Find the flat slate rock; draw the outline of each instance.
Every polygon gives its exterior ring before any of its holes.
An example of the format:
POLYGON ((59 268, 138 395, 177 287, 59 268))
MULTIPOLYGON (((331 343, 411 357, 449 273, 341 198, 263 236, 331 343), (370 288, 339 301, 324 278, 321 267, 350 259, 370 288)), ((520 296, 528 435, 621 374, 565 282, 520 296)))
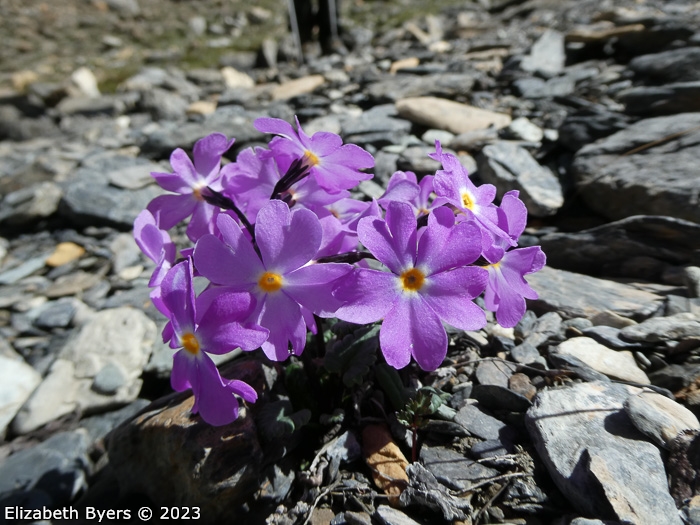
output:
POLYGON ((589 337, 575 337, 565 341, 556 347, 555 352, 559 354, 563 354, 577 358, 596 371, 604 374, 611 378, 643 384, 649 384, 649 378, 637 365, 630 351, 616 351, 602 345, 589 337))
POLYGON ((700 81, 667 84, 662 86, 637 86, 624 91, 619 94, 620 101, 624 104, 627 113, 635 115, 657 116, 700 111, 700 81))
POLYGON ((441 483, 454 490, 467 490, 473 485, 498 475, 498 471, 494 470, 466 457, 453 449, 442 447, 422 446, 420 454, 422 463, 441 483))
POLYGON ((555 214, 564 202, 563 190, 557 176, 548 168, 540 165, 527 150, 512 142, 501 141, 485 146, 477 158, 478 169, 480 178, 485 182, 495 185, 498 191, 498 196, 502 197, 507 191, 516 190, 520 192, 519 196, 527 207, 528 214, 535 217, 543 217, 555 214))
POLYGON ((121 179, 124 172, 139 168, 145 171, 166 171, 160 165, 141 159, 120 155, 107 155, 94 159, 91 163, 76 170, 74 177, 63 183, 64 193, 58 212, 77 224, 88 225, 104 224, 123 229, 132 229, 134 220, 153 198, 166 192, 156 185, 150 185, 136 189, 123 189, 112 184, 112 174, 121 179))
POLYGON ((623 339, 641 342, 656 342, 663 341, 682 340, 688 338, 700 337, 700 317, 690 312, 685 312, 666 317, 656 317, 645 321, 639 324, 626 327, 621 330, 620 334, 623 339))
POLYGON ((441 73, 422 76, 412 75, 390 75, 368 86, 367 91, 369 97, 379 102, 394 102, 409 97, 417 97, 430 95, 444 97, 467 96, 471 91, 474 81, 474 75, 459 73, 441 73))
POLYGON ((638 268, 638 274, 633 273, 635 267, 629 264, 630 259, 650 258, 672 265, 684 265, 690 263, 694 252, 700 249, 700 224, 685 220, 663 216, 636 215, 583 231, 568 233, 550 233, 540 239, 541 247, 547 255, 547 264, 553 267, 593 275, 619 276, 643 278, 654 277, 649 275, 641 275, 642 269, 638 268))
POLYGON ((578 150, 572 165, 577 187, 586 203, 593 210, 613 220, 641 214, 669 216, 700 223, 700 208, 697 203, 697 196, 700 192, 700 180, 697 176, 697 160, 700 156, 700 113, 685 113, 677 115, 640 120, 621 131, 578 150))
POLYGON ((526 414, 525 423, 529 433, 554 482, 569 500, 582 514, 601 519, 614 519, 638 525, 678 525, 682 523, 674 502, 669 492, 663 463, 658 448, 644 439, 628 418, 622 405, 629 396, 638 393, 639 389, 611 383, 579 383, 571 387, 546 390, 539 393, 532 408, 526 414))
POLYGON ((538 299, 529 301, 530 307, 539 312, 557 311, 564 318, 584 317, 591 318, 601 312, 609 310, 624 317, 642 320, 651 316, 663 307, 664 298, 651 292, 641 290, 629 285, 548 267, 544 267, 541 271, 528 275, 527 280, 530 285, 539 295, 538 299))

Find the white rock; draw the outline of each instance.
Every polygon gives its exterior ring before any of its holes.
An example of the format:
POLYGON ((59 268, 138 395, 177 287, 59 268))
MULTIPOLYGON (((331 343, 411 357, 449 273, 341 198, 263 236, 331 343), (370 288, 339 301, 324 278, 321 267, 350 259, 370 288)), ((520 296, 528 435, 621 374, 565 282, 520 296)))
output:
POLYGON ((237 88, 253 88, 255 85, 255 80, 247 74, 239 71, 232 67, 227 66, 221 69, 221 74, 223 75, 225 86, 230 89, 237 88))
POLYGON ((700 423, 695 415, 689 410, 675 401, 657 393, 645 391, 635 396, 631 396, 625 403, 624 407, 631 420, 638 429, 662 447, 669 448, 670 442, 676 438, 681 431, 695 429, 700 429, 700 423))
POLYGON ((557 353, 575 357, 582 361, 593 369, 612 378, 643 384, 650 384, 649 378, 637 365, 631 351, 616 351, 608 348, 587 337, 575 337, 560 344, 556 349, 557 353))
POLYGON ((155 323, 142 312, 133 308, 121 307, 98 312, 83 326, 77 336, 68 341, 51 367, 47 376, 20 410, 12 424, 13 430, 21 435, 75 410, 93 411, 130 402, 137 398, 141 385, 141 374, 148 361, 157 335, 155 323), (92 389, 95 376, 107 366, 117 367, 123 373, 124 383, 110 395, 101 394, 92 389))
POLYGON ((41 375, 22 360, 13 359, 0 355, 0 438, 4 438, 6 429, 9 424, 24 403, 41 381, 41 375))
POLYGON ((497 129, 503 128, 510 124, 512 118, 506 114, 491 111, 449 100, 435 97, 411 97, 396 101, 396 107, 400 116, 413 122, 437 129, 446 130, 456 134, 488 128, 492 126, 497 129))
POLYGON ((86 67, 81 67, 73 72, 71 76, 71 81, 80 91, 84 95, 93 98, 99 97, 101 95, 96 78, 92 71, 86 67))

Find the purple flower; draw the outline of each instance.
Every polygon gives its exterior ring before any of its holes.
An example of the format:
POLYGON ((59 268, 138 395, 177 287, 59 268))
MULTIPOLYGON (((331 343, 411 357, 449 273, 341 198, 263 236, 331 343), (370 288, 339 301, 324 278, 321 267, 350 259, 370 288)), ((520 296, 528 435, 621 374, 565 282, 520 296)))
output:
POLYGON ((391 201, 408 202, 414 209, 417 217, 423 215, 427 215, 433 207, 431 200, 431 196, 434 190, 434 176, 427 175, 423 177, 419 183, 414 172, 410 172, 397 171, 391 177, 387 185, 387 189, 383 196, 378 200, 379 204, 386 208, 391 201))
POLYGON ((217 184, 222 156, 233 145, 234 139, 228 141, 223 134, 214 133, 196 142, 193 149, 194 164, 183 150, 178 148, 172 154, 169 159, 174 173, 151 173, 161 187, 176 194, 158 196, 147 206, 155 218, 159 228, 168 230, 187 217, 193 215, 186 232, 191 240, 195 240, 205 233, 211 233, 211 227, 218 209, 206 202, 200 192, 209 185, 214 189, 220 189, 217 184))
POLYGON ((443 207, 431 212, 425 232, 417 239, 416 218, 411 205, 392 201, 388 206, 385 220, 367 217, 359 222, 358 231, 360 241, 390 272, 356 268, 353 273, 339 281, 333 294, 346 303, 335 312, 338 318, 360 324, 370 323, 383 319, 380 334, 380 344, 387 363, 396 368, 401 368, 409 364, 412 355, 423 370, 434 370, 443 362, 447 351, 447 336, 441 320, 462 330, 476 330, 486 325, 485 313, 471 301, 485 289, 487 272, 481 268, 468 266, 479 257, 481 250, 481 236, 479 228, 472 222, 455 223, 453 211, 443 207))
POLYGON ((294 160, 301 159, 320 187, 332 193, 355 187, 360 181, 370 179, 373 175, 358 170, 374 167, 374 160, 371 154, 354 144, 343 144, 340 136, 329 132, 317 132, 311 137, 305 134, 297 119, 296 121, 298 132, 286 121, 274 118, 258 118, 254 124, 259 131, 279 135, 270 142, 270 147, 277 159, 281 171, 286 171, 294 160))
POLYGON ((257 255, 251 243, 234 220, 225 215, 219 215, 217 223, 222 240, 212 235, 206 235, 197 242, 194 255, 195 263, 200 273, 211 281, 235 291, 248 291, 257 298, 257 307, 251 314, 251 320, 270 331, 269 338, 261 347, 270 359, 282 361, 289 356, 290 351, 299 356, 305 347, 307 325, 314 332, 313 314, 328 318, 341 303, 330 294, 332 282, 351 271, 351 267, 346 264, 309 264, 316 256, 322 241, 322 228, 314 212, 302 208, 291 211, 285 202, 273 199, 259 211, 255 225, 255 238, 261 257, 257 255))
POLYGON ((242 381, 222 378, 214 363, 207 353, 222 354, 239 347, 245 350, 255 349, 266 339, 267 331, 259 327, 242 325, 241 320, 247 316, 256 303, 248 293, 232 293, 214 289, 203 292, 196 300, 192 284, 192 267, 187 260, 175 265, 166 275, 161 284, 163 305, 168 309, 169 322, 164 331, 164 340, 170 340, 171 348, 181 348, 174 356, 171 384, 174 390, 181 391, 191 388, 194 396, 193 413, 199 413, 207 423, 217 426, 227 424, 235 420, 238 414, 239 406, 234 393, 249 402, 255 402, 257 395, 252 387, 242 381))
POLYGON ((452 205, 468 219, 473 219, 482 227, 497 237, 508 239, 511 245, 516 245, 502 229, 497 226, 498 216, 497 208, 493 203, 496 193, 495 185, 485 184, 478 187, 471 181, 466 170, 459 161, 457 157, 449 153, 443 153, 439 141, 436 141, 436 152, 429 156, 442 163, 443 169, 436 172, 434 183, 434 190, 438 197, 434 204, 438 205, 447 203, 452 205))
MULTIPOLYGON (((489 247, 483 251, 483 256, 490 264, 486 267, 489 276, 484 298, 486 308, 495 312, 497 321, 503 327, 514 327, 525 313, 526 307, 525 299, 537 299, 538 295, 526 282, 524 275, 538 271, 546 264, 546 256, 539 246, 508 250, 509 244, 503 237, 492 239, 489 247)), ((518 197, 518 191, 511 191, 504 194, 499 211, 499 227, 508 233, 511 239, 517 239, 525 228, 527 216, 526 207, 518 197)))
POLYGON ((147 210, 143 210, 137 217, 134 223, 134 237, 137 244, 144 254, 156 263, 156 267, 149 282, 149 287, 154 287, 158 286, 167 272, 171 267, 176 255, 176 248, 167 232, 157 228, 154 216, 147 210))

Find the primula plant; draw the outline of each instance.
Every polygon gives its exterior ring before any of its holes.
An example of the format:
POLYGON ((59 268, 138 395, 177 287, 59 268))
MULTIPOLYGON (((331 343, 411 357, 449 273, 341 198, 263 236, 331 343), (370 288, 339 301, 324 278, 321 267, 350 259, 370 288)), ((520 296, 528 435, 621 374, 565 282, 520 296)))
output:
POLYGON ((439 368, 447 353, 448 339, 444 324, 463 330, 478 330, 486 325, 486 314, 474 301, 480 296, 502 326, 514 327, 525 312, 525 299, 538 297, 523 277, 542 268, 546 257, 539 247, 517 248, 528 215, 517 191, 506 192, 497 206, 495 186, 476 186, 456 156, 443 151, 438 141, 432 158, 442 163, 442 169, 419 180, 413 172, 395 172, 382 198, 370 202, 352 198, 350 190, 372 175, 364 171, 375 165, 371 154, 356 145, 344 144, 337 134, 320 132, 308 137, 297 121, 296 128, 281 119, 261 118, 255 124, 258 130, 275 135, 267 147, 242 150, 235 161, 221 167, 222 158, 234 142, 221 134, 212 134, 195 143, 192 161, 181 148, 171 154, 172 173, 152 173, 159 186, 172 193, 155 198, 134 222, 136 244, 157 264, 149 283, 152 301, 168 320, 162 337, 175 351, 171 383, 177 392, 192 388, 195 412, 211 425, 225 425, 238 417, 239 397, 253 403, 258 394, 244 382, 222 378, 209 354, 261 349, 270 360, 281 361, 304 352, 308 333, 317 334, 323 317, 369 326, 379 322, 379 346, 387 364, 399 370, 413 360, 426 372, 439 368), (179 258, 167 230, 189 218, 186 234, 193 246, 180 250, 179 258), (204 290, 195 295, 194 278, 207 280, 204 290))

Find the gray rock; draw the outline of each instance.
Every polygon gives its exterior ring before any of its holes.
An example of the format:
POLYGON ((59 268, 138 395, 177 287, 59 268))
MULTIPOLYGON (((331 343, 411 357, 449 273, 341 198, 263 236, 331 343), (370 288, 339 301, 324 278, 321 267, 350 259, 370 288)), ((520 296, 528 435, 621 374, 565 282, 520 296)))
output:
POLYGON ((622 276, 656 280, 660 279, 661 271, 668 265, 686 264, 691 261, 694 251, 700 249, 700 224, 670 217, 641 215, 626 218, 594 228, 572 233, 550 233, 540 239, 542 249, 547 255, 547 263, 557 268, 594 275, 622 276), (644 257, 651 258, 659 262, 660 266, 654 269, 630 264, 630 260, 639 260, 644 257))
POLYGON ((191 149, 196 141, 211 133, 218 132, 236 139, 236 148, 250 142, 267 140, 265 135, 255 129, 252 122, 261 115, 254 111, 249 112, 238 106, 219 106, 214 113, 208 115, 200 122, 177 123, 173 122, 162 122, 160 128, 148 134, 142 148, 143 154, 149 157, 162 158, 167 158, 173 150, 179 147, 187 150, 191 149))
POLYGON ((0 204, 0 223, 11 225, 27 224, 50 216, 57 211, 62 192, 59 186, 52 182, 42 182, 21 189, 6 195, 0 204))
POLYGON ((524 364, 526 365, 534 363, 545 363, 545 362, 536 347, 529 343, 523 343, 514 347, 511 351, 511 358, 518 363, 524 364))
POLYGON ((623 338, 631 341, 652 342, 679 340, 700 336, 700 318, 694 314, 689 312, 687 313, 682 313, 667 317, 657 317, 649 319, 639 324, 626 327, 621 330, 620 334, 623 338))
POLYGON ((369 85, 367 89, 367 94, 378 103, 393 102, 409 97, 417 97, 430 95, 447 98, 454 98, 458 96, 465 96, 469 94, 474 83, 474 75, 459 73, 444 73, 421 76, 407 75, 387 75, 384 79, 369 85))
POLYGON ((76 298, 69 298, 67 299, 60 299, 56 301, 50 301, 41 306, 38 312, 35 313, 36 317, 34 323, 37 327, 44 328, 64 328, 69 326, 77 309, 76 301, 79 302, 76 298))
POLYGON ((516 190, 520 191, 520 197, 526 205, 529 214, 536 217, 542 217, 554 214, 563 204, 564 200, 562 188, 557 177, 547 168, 540 165, 524 148, 512 143, 501 141, 484 147, 477 159, 479 175, 484 182, 494 184, 498 191, 498 196, 502 197, 507 191, 516 190))
MULTIPOLYGON (((144 494, 163 505, 192 505, 201 507, 201 514, 213 522, 221 523, 237 519, 239 506, 259 488, 258 480, 263 467, 263 453, 254 419, 243 405, 238 418, 228 425, 213 427, 191 413, 193 398, 189 392, 171 395, 156 402, 133 419, 125 422, 112 432, 107 443, 109 458, 122 490, 144 494)), ((265 390, 265 379, 261 364, 251 361, 237 363, 232 370, 222 372, 223 377, 234 377, 249 384, 258 392, 265 390)))
POLYGON ((619 219, 639 214, 662 215, 700 222, 700 210, 694 197, 700 190, 700 182, 696 175, 696 159, 700 153, 700 113, 685 113, 677 115, 642 120, 617 133, 579 150, 572 165, 578 188, 589 208, 611 219, 619 219), (675 166, 673 170, 667 170, 669 165, 675 166), (636 151, 642 145, 645 149, 636 151))
POLYGON ((520 140, 533 143, 538 143, 542 141, 544 137, 544 133, 542 129, 525 117, 520 117, 513 120, 508 127, 503 130, 502 135, 504 138, 509 139, 520 140))
POLYGON ((116 172, 114 176, 119 177, 123 170, 139 169, 148 170, 156 169, 163 170, 159 166, 142 159, 113 154, 98 157, 76 171, 73 179, 62 183, 64 190, 64 197, 58 212, 78 224, 105 224, 124 229, 132 229, 134 220, 153 198, 165 192, 155 185, 151 185, 135 190, 125 190, 111 184, 111 173, 116 172))
POLYGON ((528 302, 535 311, 557 311, 563 318, 583 317, 590 318, 603 311, 610 310, 622 316, 640 320, 651 316, 663 307, 663 297, 625 284, 546 267, 540 271, 526 276, 530 286, 538 292, 540 298, 528 302))
POLYGON ((29 276, 41 269, 44 268, 46 259, 51 254, 47 253, 47 254, 29 259, 15 267, 4 271, 0 273, 0 284, 12 284, 17 282, 24 278, 29 276))
POLYGON ((691 298, 700 298, 700 267, 694 266, 689 266, 684 269, 684 281, 687 287, 688 291, 688 296, 691 298))
POLYGON ((384 525, 421 525, 420 523, 414 520, 401 511, 385 505, 378 505, 375 515, 380 523, 384 525))
POLYGON ((89 443, 87 433, 83 430, 57 433, 42 443, 31 448, 18 452, 7 458, 0 465, 0 504, 6 506, 21 505, 28 492, 38 491, 44 497, 48 507, 58 507, 74 501, 77 495, 87 488, 87 477, 90 473, 91 464, 87 454, 89 443))
POLYGON ((435 151, 434 147, 422 146, 410 146, 403 151, 399 156, 397 160, 397 168, 402 171, 412 171, 418 176, 429 174, 434 174, 436 170, 441 169, 441 164, 427 155, 435 151))
POLYGON ((475 373, 477 379, 481 385, 499 385, 503 387, 508 387, 508 380, 515 370, 515 365, 501 360, 487 360, 479 363, 475 373))
POLYGON ((566 57, 564 46, 564 35, 556 30, 548 29, 543 33, 533 45, 528 55, 523 58, 520 63, 520 68, 525 71, 538 74, 547 77, 552 77, 562 72, 564 68, 566 57))
POLYGON ((162 88, 179 94, 187 100, 191 102, 199 99, 201 95, 201 90, 194 84, 188 81, 182 71, 173 68, 167 70, 155 67, 146 67, 137 74, 124 81, 119 87, 119 91, 124 92, 148 92, 156 88, 162 88))
POLYGON ((657 447, 643 440, 624 412, 623 403, 631 395, 638 393, 638 389, 615 384, 581 383, 568 388, 547 390, 539 393, 532 408, 526 414, 525 423, 532 440, 556 485, 581 513, 602 519, 617 519, 642 525, 682 524, 674 503, 669 493, 663 464, 657 447))
POLYGON ((458 411, 454 421, 462 426, 471 434, 482 439, 489 440, 497 440, 503 443, 505 438, 507 442, 512 436, 512 431, 506 424, 482 411, 477 405, 466 405, 458 411))
POLYGON ((56 110, 63 116, 69 116, 78 115, 90 117, 102 115, 116 116, 122 114, 126 110, 126 106, 123 100, 116 96, 105 95, 97 97, 71 97, 65 98, 56 106, 56 110))
POLYGON ((568 76, 556 77, 546 80, 536 77, 524 78, 518 79, 513 82, 513 86, 516 92, 525 99, 539 99, 568 96, 574 92, 575 88, 575 84, 574 79, 568 76))
POLYGON ((342 123, 342 133, 347 143, 369 143, 379 147, 386 145, 399 143, 401 137, 407 135, 411 128, 411 123, 403 119, 397 118, 398 113, 394 104, 387 104, 373 107, 360 116, 346 119, 342 123))
POLYGON ((25 363, 23 359, 15 359, 4 355, 0 355, 0 438, 4 438, 6 429, 21 407, 41 381, 41 376, 32 367, 25 363))
POLYGON ((627 113, 635 115, 657 116, 700 111, 700 81, 667 84, 660 86, 638 86, 619 92, 619 100, 624 104, 627 113))
POLYGON ((143 110, 149 113, 156 120, 184 120, 186 109, 190 103, 177 93, 157 87, 142 93, 140 105, 143 110))
POLYGON ((695 430, 700 429, 700 423, 695 415, 689 410, 673 400, 654 392, 643 391, 639 394, 628 398, 624 404, 625 411, 632 422, 638 430, 650 438, 658 445, 668 449, 671 443, 683 430, 695 430))
POLYGON ((156 335, 156 325, 140 311, 128 307, 99 311, 90 321, 83 326, 77 336, 68 341, 51 367, 47 376, 18 413, 12 424, 13 430, 20 434, 26 433, 76 409, 94 411, 128 403, 136 399, 142 384, 140 377, 150 355, 156 335), (92 388, 96 376, 108 363, 118 367, 125 377, 123 384, 113 394, 98 393, 92 388), (61 392, 61 396, 56 396, 56 392, 61 392))
POLYGON ((577 358, 591 368, 612 378, 642 384, 649 384, 649 380, 645 373, 638 367, 631 352, 612 350, 587 337, 575 337, 561 343, 554 351, 559 354, 563 354, 577 358))
POLYGON ((626 128, 629 124, 629 117, 613 112, 602 106, 594 106, 580 109, 568 115, 558 130, 559 134, 558 141, 572 151, 577 151, 588 144, 626 128))
POLYGON ((480 406, 494 410, 505 410, 513 412, 523 412, 531 406, 530 400, 521 394, 512 390, 508 387, 497 385, 475 385, 472 392, 472 397, 478 401, 480 406))
POLYGON ((662 52, 644 55, 636 57, 629 62, 629 68, 639 75, 646 76, 666 82, 686 82, 700 80, 700 48, 689 46, 662 52))
POLYGON ((641 344, 626 341, 620 338, 620 329, 609 326, 600 325, 602 326, 593 326, 588 328, 583 331, 583 335, 594 340, 603 345, 618 350, 629 349, 627 350, 642 348, 641 344))
POLYGON ((105 365, 98 371, 93 380, 91 387, 92 390, 99 394, 106 395, 106 396, 115 395, 119 389, 125 386, 127 379, 125 376, 124 371, 117 365, 110 362, 105 365))
POLYGON ((87 417, 80 421, 80 427, 86 429, 92 442, 105 438, 111 431, 124 422, 132 418, 151 403, 148 399, 138 399, 123 408, 105 413, 87 417))
POLYGON ((425 445, 421 448, 420 457, 423 464, 434 476, 437 480, 451 489, 460 491, 467 490, 473 485, 498 475, 498 471, 487 467, 467 458, 455 450, 443 447, 433 447, 425 445))

